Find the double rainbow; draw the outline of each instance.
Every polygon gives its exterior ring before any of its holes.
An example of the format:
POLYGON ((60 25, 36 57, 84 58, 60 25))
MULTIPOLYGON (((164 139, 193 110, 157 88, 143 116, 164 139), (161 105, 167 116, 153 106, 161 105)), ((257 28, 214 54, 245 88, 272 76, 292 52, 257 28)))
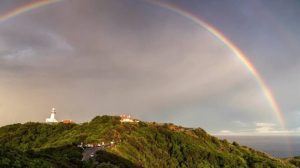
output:
MULTIPOLYGON (((200 26, 203 27, 220 40, 229 48, 254 77, 264 94, 275 114, 281 126, 285 129, 285 125, 284 116, 275 98, 270 89, 260 74, 255 67, 248 58, 245 53, 242 52, 234 43, 215 27, 196 16, 174 5, 169 4, 153 0, 155 1, 147 1, 147 2, 155 4, 159 6, 170 10, 177 13, 194 22, 200 26)), ((63 1, 61 0, 38 0, 19 7, 0 16, 0 23, 31 10, 51 4, 56 2, 63 1)))

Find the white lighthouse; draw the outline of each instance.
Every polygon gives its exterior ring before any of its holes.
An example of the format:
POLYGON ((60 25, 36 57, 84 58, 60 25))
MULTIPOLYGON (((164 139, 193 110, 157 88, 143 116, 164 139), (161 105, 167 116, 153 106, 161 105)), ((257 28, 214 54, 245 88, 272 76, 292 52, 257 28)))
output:
POLYGON ((46 123, 56 123, 59 122, 55 119, 56 109, 54 108, 52 108, 51 114, 50 118, 46 118, 46 123))

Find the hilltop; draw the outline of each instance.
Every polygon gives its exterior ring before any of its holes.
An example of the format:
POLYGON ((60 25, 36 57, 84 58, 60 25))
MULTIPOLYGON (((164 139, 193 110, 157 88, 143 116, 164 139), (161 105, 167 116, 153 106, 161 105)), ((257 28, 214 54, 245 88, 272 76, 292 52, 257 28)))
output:
POLYGON ((299 158, 294 158, 282 160, 274 158, 266 154, 244 146, 240 146, 237 142, 230 143, 225 140, 221 140, 208 134, 202 128, 186 128, 168 123, 164 124, 160 124, 153 122, 148 122, 120 123, 120 117, 112 116, 97 116, 89 122, 78 124, 73 123, 67 124, 59 123, 55 124, 35 123, 16 124, 5 126, 0 128, 0 167, 57 167, 61 168, 82 167, 150 167, 197 167, 201 168, 220 167, 237 168, 250 167, 293 168, 300 163, 299 158), (91 148, 83 148, 89 144, 96 146, 91 148), (82 154, 86 155, 85 159, 82 158, 82 154))

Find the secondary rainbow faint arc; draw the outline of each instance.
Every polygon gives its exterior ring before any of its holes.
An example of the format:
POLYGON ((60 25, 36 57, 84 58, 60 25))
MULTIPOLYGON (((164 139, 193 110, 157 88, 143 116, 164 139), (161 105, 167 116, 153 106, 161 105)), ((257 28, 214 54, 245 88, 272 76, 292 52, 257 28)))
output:
MULTIPOLYGON (((234 53, 241 62, 250 72, 255 78, 258 84, 261 88, 269 103, 271 107, 276 114, 277 119, 283 128, 285 128, 285 123, 284 116, 276 100, 271 91, 262 77, 258 72, 255 67, 247 57, 245 53, 244 53, 228 38, 215 27, 196 16, 174 5, 173 5, 159 1, 155 1, 145 0, 148 2, 170 10, 183 16, 194 22, 200 26, 203 27, 220 40, 234 53)), ((34 9, 47 5, 58 2, 63 0, 39 0, 41 1, 36 1, 26 4, 15 9, 5 14, 0 16, 0 22, 2 22, 21 14, 34 9)))

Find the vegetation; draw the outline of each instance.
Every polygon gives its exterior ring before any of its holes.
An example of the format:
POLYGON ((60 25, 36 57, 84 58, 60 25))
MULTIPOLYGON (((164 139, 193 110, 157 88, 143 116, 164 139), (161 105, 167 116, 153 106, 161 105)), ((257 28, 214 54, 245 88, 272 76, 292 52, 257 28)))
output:
POLYGON ((81 149, 73 146, 65 146, 67 147, 57 148, 51 148, 37 152, 31 150, 24 152, 12 148, 6 147, 1 147, 0 152, 0 166, 1 168, 22 167, 45 168, 52 167, 64 167, 68 168, 77 167, 81 167, 83 163, 81 161, 81 149))
POLYGON ((185 128, 171 124, 161 124, 141 122, 135 123, 120 123, 120 117, 104 116, 98 116, 89 122, 81 124, 53 124, 35 123, 17 124, 6 126, 0 128, 0 167, 67 167, 100 167, 104 168, 127 167, 188 167, 211 168, 224 167, 232 168, 236 167, 241 168, 246 167, 269 168, 287 168, 299 167, 299 158, 294 158, 282 160, 273 158, 264 153, 242 146, 235 142, 231 144, 225 140, 220 140, 208 134, 203 130, 199 128, 195 129, 185 128), (88 161, 81 161, 83 149, 76 146, 81 143, 93 143, 108 142, 112 141, 119 142, 113 147, 98 151, 94 157, 88 161))
POLYGON ((296 157, 294 157, 286 159, 285 160, 294 165, 297 167, 300 167, 300 156, 296 157))

